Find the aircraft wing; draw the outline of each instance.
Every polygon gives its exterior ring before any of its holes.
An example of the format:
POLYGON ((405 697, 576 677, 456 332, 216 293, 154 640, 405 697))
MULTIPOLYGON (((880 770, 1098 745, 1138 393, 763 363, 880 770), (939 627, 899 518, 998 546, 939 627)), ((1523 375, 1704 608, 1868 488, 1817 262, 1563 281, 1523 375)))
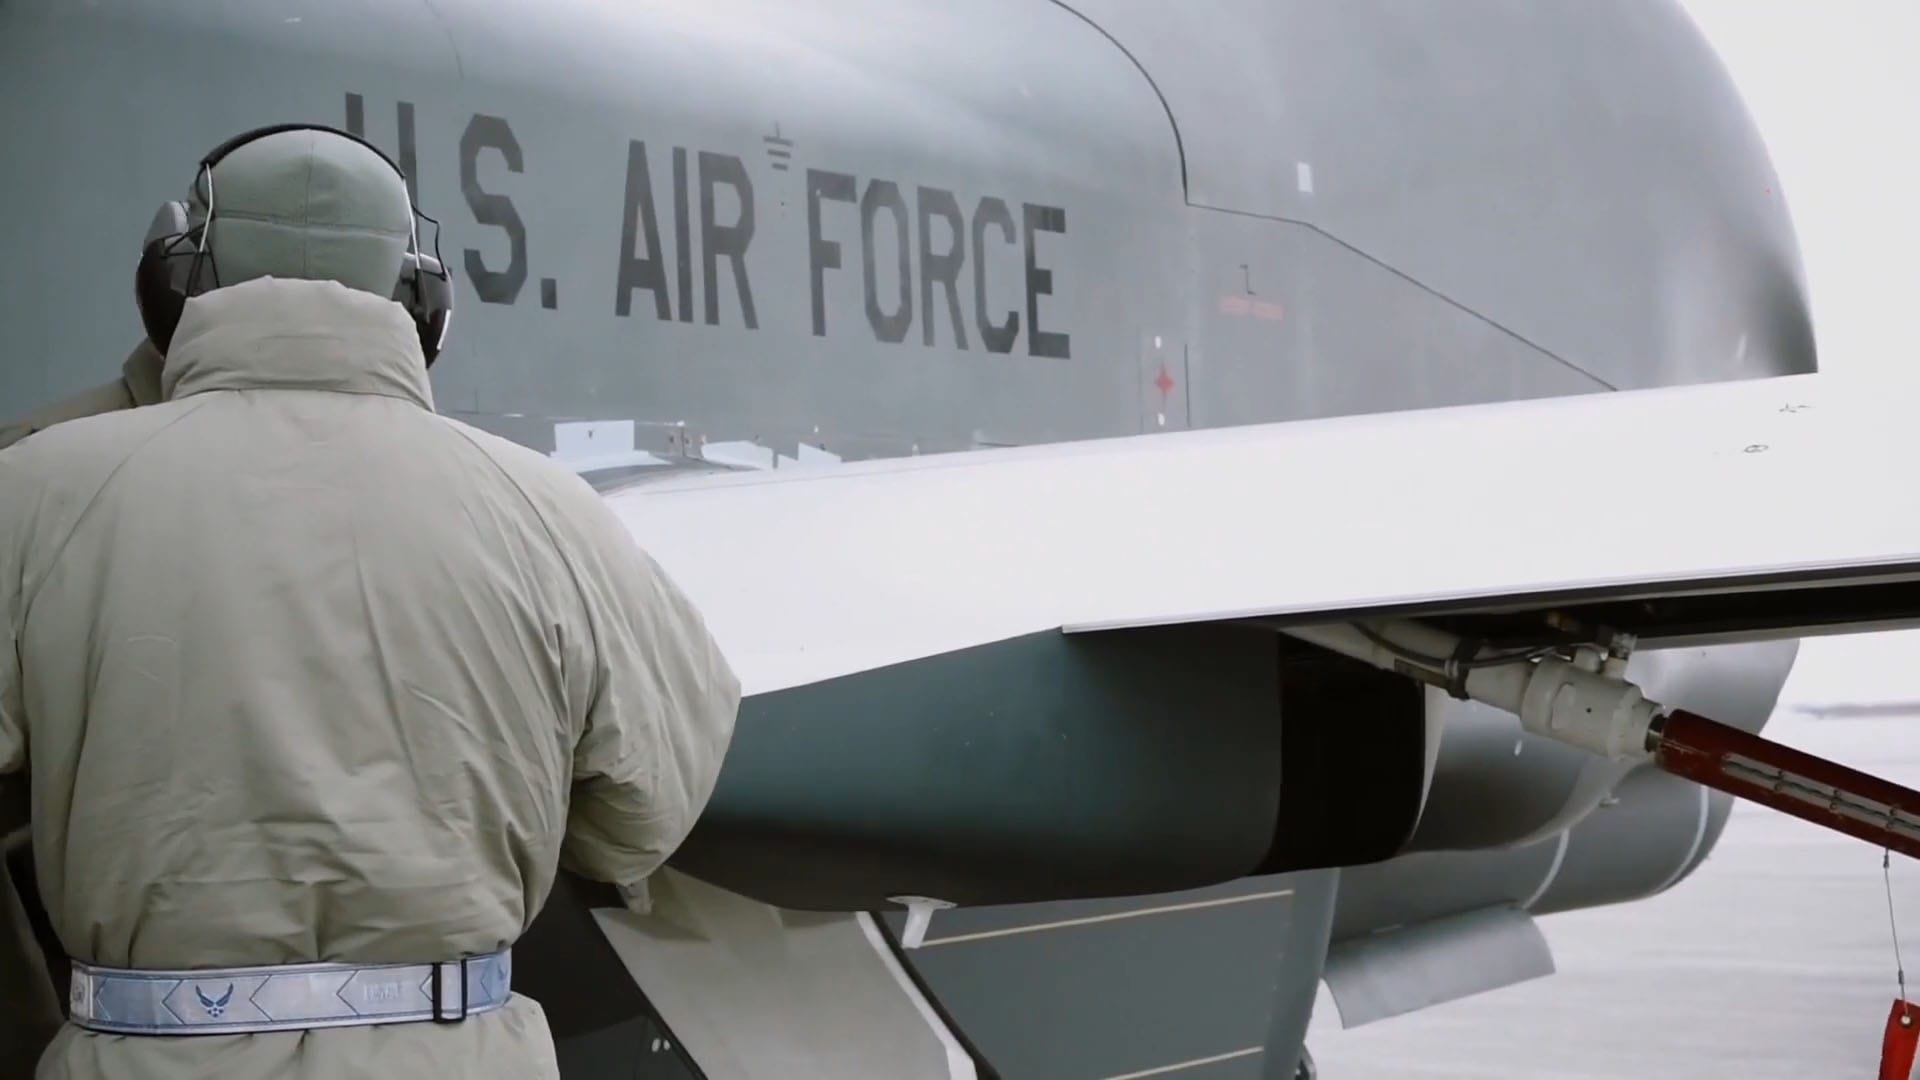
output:
MULTIPOLYGON (((1169 892, 1262 873, 1371 863, 1401 852, 1420 817, 1440 735, 1422 695, 1435 684, 1520 717, 1522 727, 1618 762, 1652 760, 1663 769, 1920 857, 1920 797, 1689 713, 1692 700, 1651 702, 1587 645, 1681 646, 1920 623, 1920 500, 1905 466, 1920 457, 1920 383, 1804 376, 724 475, 666 477, 606 494, 627 527, 702 608, 748 695, 717 792, 674 864, 729 889, 795 910, 874 910, 901 894, 983 905, 1169 892), (1440 678, 1441 658, 1481 643, 1471 670, 1440 678), (1389 624, 1402 652, 1363 637, 1389 624)), ((1601 800, 1605 784, 1569 802, 1562 828, 1601 800)))
POLYGON ((1427 619, 1495 638, 1556 609, 1668 644, 1904 625, 1920 620, 1920 492, 1909 472, 1920 456, 1920 386, 1904 378, 1863 382, 1821 374, 767 471, 669 478, 608 493, 608 500, 640 542, 698 602, 750 695, 766 694, 1039 632, 1258 619, 1290 624, 1331 622, 1362 614, 1427 619))

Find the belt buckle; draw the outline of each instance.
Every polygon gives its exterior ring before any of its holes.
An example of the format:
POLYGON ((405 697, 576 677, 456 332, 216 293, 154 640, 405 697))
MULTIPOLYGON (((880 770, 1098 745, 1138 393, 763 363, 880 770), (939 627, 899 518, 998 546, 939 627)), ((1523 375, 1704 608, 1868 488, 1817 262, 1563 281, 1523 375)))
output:
POLYGON ((437 962, 433 964, 431 999, 432 1013, 431 1018, 433 1022, 443 1024, 459 1024, 469 1015, 468 975, 469 957, 462 956, 457 963, 459 971, 460 1003, 457 1015, 443 1012, 443 972, 451 965, 445 962, 437 962))

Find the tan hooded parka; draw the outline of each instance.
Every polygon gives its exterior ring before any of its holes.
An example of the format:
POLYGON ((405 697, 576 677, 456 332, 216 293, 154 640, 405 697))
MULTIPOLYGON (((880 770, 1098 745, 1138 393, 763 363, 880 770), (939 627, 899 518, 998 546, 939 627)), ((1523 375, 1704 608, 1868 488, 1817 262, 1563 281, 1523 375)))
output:
MULTIPOLYGON (((0 869, 0 1077, 26 1076, 63 1021, 62 1007, 23 902, 12 877, 0 869)), ((150 342, 143 339, 126 357, 120 377, 82 391, 0 427, 0 451, 46 428, 73 419, 158 403, 163 358, 150 342)), ((14 814, 16 789, 0 787, 0 854, 27 843, 24 814, 14 814)))
MULTIPOLYGON (((636 887, 676 849, 709 797, 733 729, 740 687, 695 610, 581 479, 536 453, 435 414, 415 328, 399 304, 334 283, 263 277, 190 299, 168 352, 161 405, 64 422, 0 454, 0 755, 0 773, 30 769, 33 840, 41 889, 61 941, 78 961, 124 968, 196 968, 320 961, 428 963, 513 943, 541 907, 559 864, 596 879, 636 887)), ((422 1023, 255 1035, 115 1036, 64 1027, 38 1068, 40 1078, 556 1077, 558 1068, 541 1008, 518 995, 506 1008, 452 1025, 422 1023)))
POLYGON ((157 403, 160 399, 160 386, 163 358, 150 342, 143 339, 131 352, 123 365, 121 377, 82 391, 0 427, 0 451, 27 437, 64 421, 157 403))

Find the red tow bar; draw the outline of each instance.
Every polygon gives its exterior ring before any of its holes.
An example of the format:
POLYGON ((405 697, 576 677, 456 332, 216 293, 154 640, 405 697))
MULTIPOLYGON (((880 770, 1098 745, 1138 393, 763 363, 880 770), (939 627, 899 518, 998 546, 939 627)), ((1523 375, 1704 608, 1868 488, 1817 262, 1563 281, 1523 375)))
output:
POLYGON ((1662 769, 1700 783, 1920 860, 1920 792, 1797 750, 1683 710, 1675 710, 1654 725, 1650 737, 1655 741, 1654 760, 1662 769))

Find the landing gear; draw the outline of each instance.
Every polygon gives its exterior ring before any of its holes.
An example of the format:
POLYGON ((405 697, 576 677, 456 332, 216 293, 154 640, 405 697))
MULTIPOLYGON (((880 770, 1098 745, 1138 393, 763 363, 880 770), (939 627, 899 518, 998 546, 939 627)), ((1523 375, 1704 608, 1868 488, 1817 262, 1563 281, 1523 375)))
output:
POLYGON ((1309 1050, 1303 1045, 1301 1052, 1301 1057, 1292 1080, 1317 1080, 1318 1075, 1317 1068, 1309 1050))

